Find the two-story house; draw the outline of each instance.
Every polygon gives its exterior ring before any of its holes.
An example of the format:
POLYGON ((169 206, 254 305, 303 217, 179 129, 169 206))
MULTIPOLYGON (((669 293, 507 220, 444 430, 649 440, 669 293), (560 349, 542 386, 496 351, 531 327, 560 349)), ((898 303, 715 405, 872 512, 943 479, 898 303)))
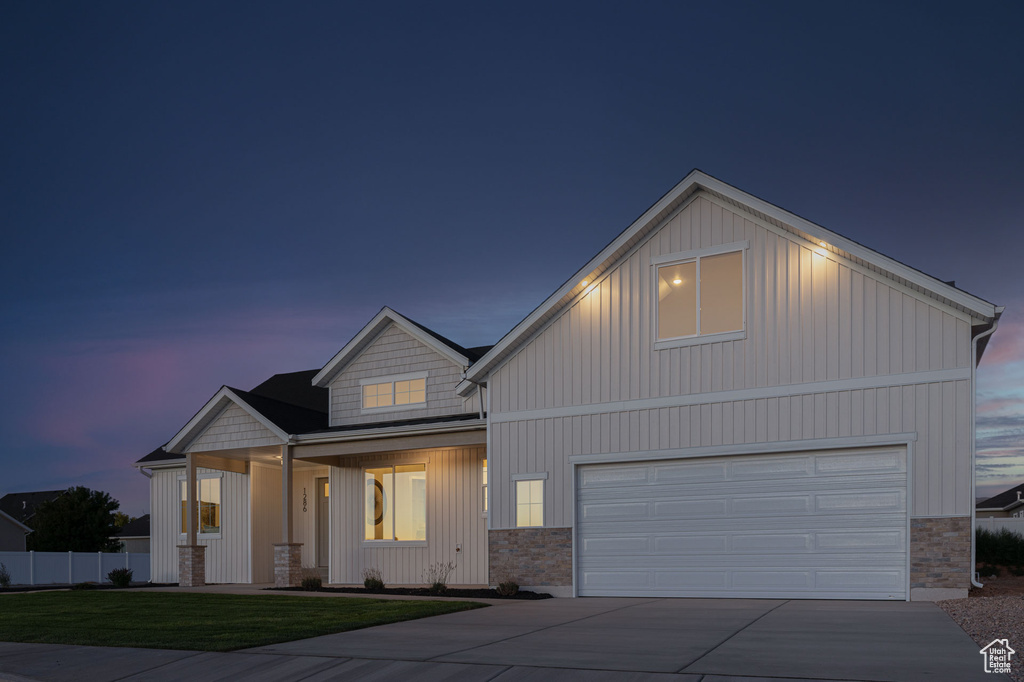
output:
POLYGON ((972 574, 975 368, 1003 309, 694 170, 492 347, 466 349, 386 308, 320 370, 275 376, 249 391, 223 387, 168 443, 136 464, 152 472, 153 580, 296 583, 301 565, 323 567, 332 583, 359 583, 366 568, 380 568, 389 584, 417 583, 432 562, 457 561, 453 583, 493 584, 498 571, 512 570, 522 584, 564 596, 622 595, 812 598, 933 599, 967 594, 972 574))

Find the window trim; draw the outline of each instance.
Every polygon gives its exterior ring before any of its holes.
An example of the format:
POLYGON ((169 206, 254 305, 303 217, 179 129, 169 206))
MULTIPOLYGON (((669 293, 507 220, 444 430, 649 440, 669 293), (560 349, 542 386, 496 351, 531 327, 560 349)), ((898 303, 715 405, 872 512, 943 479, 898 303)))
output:
MULTIPOLYGON (((221 539, 225 523, 224 515, 225 507, 224 493, 223 472, 210 472, 208 473, 197 473, 196 478, 197 486, 200 480, 209 479, 220 479, 220 495, 221 499, 220 506, 220 530, 215 533, 202 533, 198 527, 195 535, 197 539, 221 539)), ((180 514, 181 501, 180 497, 181 491, 181 484, 186 482, 187 475, 178 474, 176 481, 176 491, 177 503, 180 514)), ((179 532, 179 538, 186 538, 187 532, 179 532)), ((197 503, 199 503, 198 494, 197 495, 197 503)))
MULTIPOLYGON (((650 262, 651 266, 652 334, 654 350, 660 350, 701 344, 745 339, 747 335, 747 255, 749 248, 749 240, 735 242, 682 252, 673 253, 652 257, 650 262), (659 301, 656 293, 658 290, 658 269, 664 266, 692 261, 697 263, 701 258, 735 252, 741 253, 741 311, 742 329, 734 331, 708 334, 701 334, 663 339, 658 339, 659 301)), ((699 329, 700 282, 698 276, 697 289, 698 320, 697 324, 699 329)))
POLYGON ((546 527, 547 519, 547 510, 546 497, 547 489, 546 482, 548 478, 548 472, 537 472, 535 473, 513 474, 511 477, 512 484, 514 519, 514 528, 542 528, 546 527), (541 481, 541 525, 519 525, 518 520, 518 482, 541 481))
POLYGON ((485 518, 489 516, 489 475, 490 477, 489 465, 487 455, 481 459, 481 497, 481 516, 485 518))
MULTIPOLYGON (((424 493, 424 526, 426 538, 422 540, 367 539, 365 538, 366 518, 361 518, 360 523, 360 534, 362 545, 369 547, 428 547, 430 522, 429 515, 429 494, 425 486, 424 493)), ((391 467, 393 477, 395 467, 413 465, 423 465, 425 475, 429 470, 429 459, 417 459, 412 461, 391 461, 391 463, 377 462, 367 462, 361 467, 362 477, 362 500, 363 514, 365 514, 366 496, 365 483, 367 470, 391 467)))
POLYGON ((426 394, 428 371, 406 373, 360 379, 358 392, 361 414, 375 414, 427 408, 426 394), (388 406, 367 408, 363 406, 363 386, 370 385, 391 383, 392 404, 394 401, 394 384, 399 381, 424 379, 424 402, 397 405, 393 404, 388 406))

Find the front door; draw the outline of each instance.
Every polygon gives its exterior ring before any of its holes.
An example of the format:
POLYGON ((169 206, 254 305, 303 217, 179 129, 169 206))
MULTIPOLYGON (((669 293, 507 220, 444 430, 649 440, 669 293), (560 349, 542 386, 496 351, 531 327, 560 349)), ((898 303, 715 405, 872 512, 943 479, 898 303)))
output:
POLYGON ((317 541, 316 546, 317 566, 326 568, 329 563, 329 478, 316 478, 316 514, 317 541))

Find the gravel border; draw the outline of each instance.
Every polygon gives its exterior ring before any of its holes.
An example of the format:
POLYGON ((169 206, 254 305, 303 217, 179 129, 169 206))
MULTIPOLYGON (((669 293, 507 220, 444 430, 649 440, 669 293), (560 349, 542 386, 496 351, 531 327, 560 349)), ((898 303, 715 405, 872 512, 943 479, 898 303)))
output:
MULTIPOLYGON (((935 602, 937 606, 944 610, 981 648, 995 639, 1008 639, 1011 647, 1018 653, 1011 657, 1011 669, 1010 678, 1016 682, 1024 682, 1024 667, 1021 660, 1024 656, 1024 597, 1016 596, 975 597, 935 602)), ((979 670, 982 663, 982 657, 979 652, 979 670)))

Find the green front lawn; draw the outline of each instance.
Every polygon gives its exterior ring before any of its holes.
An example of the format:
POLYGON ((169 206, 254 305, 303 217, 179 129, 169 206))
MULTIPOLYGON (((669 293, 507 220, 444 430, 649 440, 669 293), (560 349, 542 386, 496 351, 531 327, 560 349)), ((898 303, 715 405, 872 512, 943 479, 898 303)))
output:
POLYGON ((141 591, 56 592, 0 595, 0 641, 223 651, 264 645, 482 607, 480 603, 453 601, 381 600, 361 598, 336 598, 147 592, 141 591))

